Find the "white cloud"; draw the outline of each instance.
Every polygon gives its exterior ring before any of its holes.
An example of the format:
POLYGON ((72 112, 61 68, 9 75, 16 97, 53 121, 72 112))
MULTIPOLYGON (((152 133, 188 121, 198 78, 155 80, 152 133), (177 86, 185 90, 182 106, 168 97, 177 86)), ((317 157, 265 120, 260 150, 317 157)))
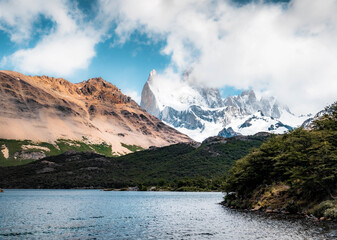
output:
POLYGON ((239 7, 228 0, 209 1, 205 0, 142 0, 101 0, 95 16, 89 22, 77 8, 73 1, 65 0, 46 1, 42 0, 10 0, 0 2, 0 29, 8 33, 12 41, 23 48, 2 59, 1 65, 13 65, 16 70, 30 74, 49 74, 55 76, 68 76, 80 69, 86 69, 95 55, 95 45, 106 38, 109 31, 116 25, 115 32, 120 37, 116 43, 125 43, 136 30, 148 35, 153 41, 163 40, 167 43, 160 53, 171 56, 171 63, 166 72, 175 69, 176 73, 180 74, 187 69, 192 69, 190 76, 195 83, 212 87, 231 86, 242 89, 252 88, 265 94, 273 95, 296 112, 315 112, 336 100, 337 84, 337 0, 316 1, 292 0, 288 5, 272 4, 264 4, 259 1, 239 7), (51 21, 52 27, 42 34, 35 46, 28 48, 25 42, 29 42, 40 29, 37 25, 42 16, 51 21))
POLYGON ((124 91, 123 91, 125 95, 129 96, 136 102, 138 103, 136 104, 140 104, 141 98, 141 97, 138 93, 137 91, 129 89, 128 89, 124 91))
POLYGON ((12 41, 19 43, 30 39, 32 36, 41 26, 36 26, 33 24, 38 24, 41 17, 42 16, 52 21, 55 25, 53 30, 60 32, 69 32, 74 31, 78 27, 74 18, 77 17, 81 17, 77 14, 76 6, 65 0, 55 0, 51 1, 39 0, 8 0, 0 2, 0 23, 1 29, 5 31, 9 34, 12 41))
POLYGON ((29 49, 19 50, 9 57, 14 66, 21 71, 34 74, 47 73, 53 76, 68 76, 76 70, 87 68, 90 62, 91 58, 95 56, 94 46, 98 41, 82 32, 77 33, 67 34, 53 34, 43 39, 36 47, 29 49))
POLYGON ((53 1, 37 0, 13 0, 0 2, 0 27, 9 34, 12 41, 16 42, 22 46, 25 41, 31 40, 36 32, 40 30, 39 20, 42 16, 52 22, 52 26, 46 34, 42 34, 41 38, 37 41, 36 45, 31 48, 26 47, 18 50, 11 55, 3 58, 2 63, 11 64, 15 70, 25 73, 32 74, 45 74, 64 77, 70 75, 80 69, 86 69, 95 55, 95 45, 100 41, 104 31, 94 29, 93 23, 83 22, 81 13, 74 4, 64 0, 53 1))
POLYGON ((193 69, 191 76, 195 82, 212 87, 222 87, 228 85, 238 88, 252 88, 274 96, 297 113, 318 111, 326 105, 336 100, 337 84, 337 14, 337 1, 333 0, 318 1, 292 0, 288 5, 274 4, 264 4, 259 1, 239 7, 229 1, 217 1, 195 0, 177 1, 155 0, 141 1, 131 0, 121 1, 101 1, 103 15, 118 23, 116 30, 122 41, 126 41, 133 31, 140 30, 156 40, 161 39, 166 41, 166 45, 161 53, 173 56, 170 68, 174 68, 181 72, 189 68, 193 69))

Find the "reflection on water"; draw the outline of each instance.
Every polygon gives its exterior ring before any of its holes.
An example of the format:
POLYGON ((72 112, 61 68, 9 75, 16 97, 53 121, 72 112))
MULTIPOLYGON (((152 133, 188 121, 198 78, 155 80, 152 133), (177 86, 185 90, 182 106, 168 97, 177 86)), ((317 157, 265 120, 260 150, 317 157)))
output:
POLYGON ((270 216, 234 211, 217 204, 222 200, 222 193, 189 193, 167 192, 104 192, 96 190, 7 190, 0 195, 0 238, 11 239, 35 239, 39 238, 46 239, 282 239, 335 239, 337 235, 337 229, 335 225, 318 224, 301 219, 285 219, 278 216, 270 216))

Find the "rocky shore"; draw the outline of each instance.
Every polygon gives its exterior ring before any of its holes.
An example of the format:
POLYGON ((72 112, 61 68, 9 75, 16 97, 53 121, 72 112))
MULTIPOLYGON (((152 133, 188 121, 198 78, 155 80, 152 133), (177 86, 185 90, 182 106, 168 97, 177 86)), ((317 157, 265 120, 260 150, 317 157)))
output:
POLYGON ((264 205, 257 199, 245 199, 241 200, 237 199, 235 193, 229 193, 224 197, 224 201, 220 204, 222 205, 234 209, 251 212, 256 212, 266 214, 275 214, 287 216, 294 218, 304 218, 312 220, 317 222, 324 221, 334 222, 337 223, 337 201, 333 200, 329 200, 323 201, 318 204, 310 203, 304 204, 300 206, 294 203, 299 202, 297 201, 281 198, 275 198, 271 201, 267 202, 265 200, 264 205), (278 205, 274 204, 278 201, 278 205), (250 204, 255 203, 257 204, 250 204))

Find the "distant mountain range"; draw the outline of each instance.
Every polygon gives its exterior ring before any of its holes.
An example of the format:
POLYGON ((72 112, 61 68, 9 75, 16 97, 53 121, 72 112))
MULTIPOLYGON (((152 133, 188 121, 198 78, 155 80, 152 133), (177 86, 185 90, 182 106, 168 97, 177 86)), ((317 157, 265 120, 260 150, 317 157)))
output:
MULTIPOLYGON (((64 79, 44 76, 28 76, 12 71, 0 71, 0 139, 30 140, 36 142, 43 142, 54 143, 62 139, 68 139, 85 142, 89 148, 94 144, 99 144, 103 142, 111 146, 112 155, 119 155, 131 152, 128 146, 138 146, 143 149, 152 146, 164 146, 181 142, 191 142, 190 138, 165 124, 157 118, 148 113, 129 97, 123 94, 117 87, 101 78, 94 78, 75 84, 64 79)), ((8 157, 14 154, 13 150, 7 146, 1 146, 0 156, 8 157)), ((36 148, 34 151, 41 151, 36 147, 31 144, 24 149, 36 148)), ((55 143, 55 147, 59 150, 60 146, 55 143)), ((44 151, 51 151, 45 147, 44 151)), ((67 144, 72 144, 68 140, 67 144)))
POLYGON ((259 132, 283 133, 299 126, 312 115, 301 116, 297 116, 292 113, 287 106, 282 105, 273 97, 267 97, 258 98, 253 90, 244 91, 239 95, 222 98, 218 89, 210 88, 202 88, 194 85, 189 80, 188 74, 185 74, 182 79, 167 81, 156 74, 155 70, 153 70, 144 86, 141 97, 141 106, 150 113, 181 132, 186 134, 197 141, 201 141, 208 137, 217 135, 225 137, 230 137, 238 135, 252 135, 259 132))

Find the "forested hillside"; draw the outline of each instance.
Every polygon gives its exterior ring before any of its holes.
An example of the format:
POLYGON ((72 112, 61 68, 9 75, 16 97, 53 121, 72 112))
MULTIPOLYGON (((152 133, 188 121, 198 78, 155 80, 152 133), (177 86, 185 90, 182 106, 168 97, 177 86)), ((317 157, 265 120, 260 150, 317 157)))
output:
POLYGON ((319 118, 313 121, 311 130, 305 130, 301 128, 292 131, 286 134, 272 137, 258 148, 235 163, 225 183, 225 191, 229 193, 224 202, 229 206, 240 208, 259 209, 265 209, 277 211, 298 212, 302 212, 311 213, 318 217, 332 218, 337 218, 337 107, 337 103, 334 104, 326 108, 324 114, 319 118))
POLYGON ((221 190, 225 175, 236 160, 246 155, 252 148, 259 147, 269 136, 239 136, 228 139, 220 137, 215 137, 205 140, 201 145, 197 143, 182 143, 160 148, 153 148, 118 157, 107 157, 95 153, 85 152, 69 152, 56 156, 52 156, 21 166, 0 168, 0 187, 9 188, 82 188, 86 187, 99 188, 123 188, 133 186, 146 189, 146 187, 155 186, 165 189, 186 191, 211 190, 221 190))

